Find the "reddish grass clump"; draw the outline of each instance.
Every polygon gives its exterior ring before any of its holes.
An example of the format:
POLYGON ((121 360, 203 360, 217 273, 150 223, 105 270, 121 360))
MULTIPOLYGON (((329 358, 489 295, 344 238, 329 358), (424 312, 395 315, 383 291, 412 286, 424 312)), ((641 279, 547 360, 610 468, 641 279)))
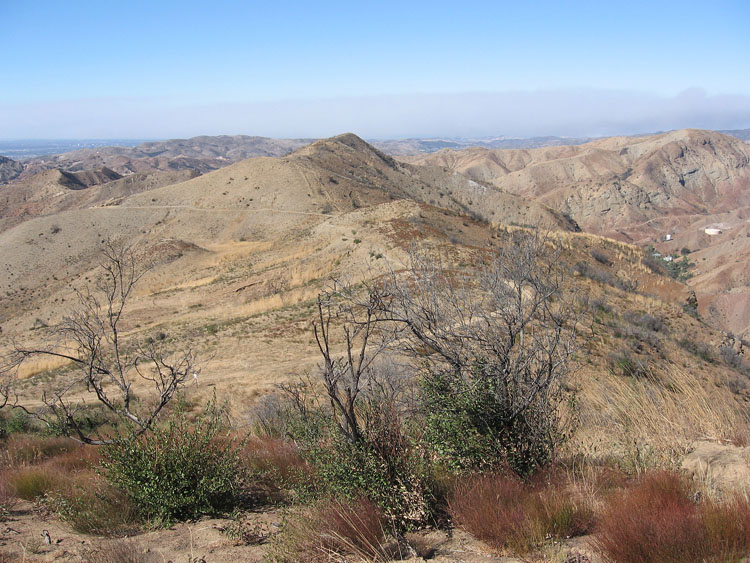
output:
POLYGON ((16 467, 21 465, 36 464, 64 453, 74 451, 82 447, 70 438, 58 437, 46 437, 30 434, 11 435, 5 443, 2 453, 2 460, 6 466, 16 467))
POLYGON ((265 494, 271 497, 277 496, 283 491, 293 487, 299 480, 309 480, 313 471, 309 464, 302 458, 296 446, 290 441, 272 437, 253 437, 245 445, 243 453, 245 465, 254 477, 254 481, 265 494))
POLYGON ((465 480, 457 485, 449 501, 449 511, 455 523, 477 538, 499 551, 507 550, 521 555, 537 549, 548 537, 562 538, 586 534, 593 526, 593 512, 588 503, 581 499, 577 499, 564 483, 526 484, 516 478, 500 475, 480 475, 465 480))
POLYGON ((605 508, 596 533, 595 543, 610 561, 621 563, 634 563, 724 561, 737 561, 750 552, 750 503, 745 499, 738 498, 723 502, 696 502, 690 493, 688 485, 680 475, 666 472, 656 472, 642 478, 631 487, 612 497, 605 508))

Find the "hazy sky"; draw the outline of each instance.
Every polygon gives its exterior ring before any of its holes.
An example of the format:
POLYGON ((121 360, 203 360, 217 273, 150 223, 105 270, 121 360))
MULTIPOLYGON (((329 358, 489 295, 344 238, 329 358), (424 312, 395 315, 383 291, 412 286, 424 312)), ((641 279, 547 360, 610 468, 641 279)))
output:
POLYGON ((219 133, 306 137, 353 131, 366 137, 509 135, 588 135, 644 132, 682 127, 750 128, 750 0, 678 1, 470 1, 320 1, 102 2, 0 0, 0 51, 3 55, 0 76, 0 138, 157 138, 219 133))

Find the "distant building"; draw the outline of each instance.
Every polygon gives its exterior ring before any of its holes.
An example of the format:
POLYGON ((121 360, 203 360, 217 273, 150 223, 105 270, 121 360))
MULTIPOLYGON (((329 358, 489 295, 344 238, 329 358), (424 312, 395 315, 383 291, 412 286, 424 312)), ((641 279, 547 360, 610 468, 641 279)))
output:
POLYGON ((722 233, 721 229, 715 228, 708 228, 704 229, 705 234, 712 236, 718 235, 722 233))
POLYGON ((667 262, 671 262, 675 259, 672 256, 668 255, 663 257, 663 260, 667 262))
POLYGON ((666 234, 665 237, 665 241, 671 241, 673 236, 672 234, 666 234))

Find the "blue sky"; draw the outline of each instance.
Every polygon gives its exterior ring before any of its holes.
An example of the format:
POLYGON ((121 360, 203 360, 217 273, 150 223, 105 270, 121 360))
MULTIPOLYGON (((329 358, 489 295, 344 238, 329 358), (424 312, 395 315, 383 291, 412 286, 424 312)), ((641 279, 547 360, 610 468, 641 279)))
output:
POLYGON ((750 4, 749 0, 617 2, 597 1, 473 1, 455 2, 269 1, 35 2, 0 0, 0 52, 4 53, 0 84, 0 138, 157 137, 242 133, 276 136, 320 136, 351 129, 365 136, 579 134, 624 132, 637 127, 675 126, 750 127, 750 4))

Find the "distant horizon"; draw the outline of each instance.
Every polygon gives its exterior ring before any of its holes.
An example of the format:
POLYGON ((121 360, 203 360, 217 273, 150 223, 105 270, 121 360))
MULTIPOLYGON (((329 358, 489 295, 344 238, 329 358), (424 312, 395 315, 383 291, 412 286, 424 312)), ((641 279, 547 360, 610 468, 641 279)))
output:
POLYGON ((514 140, 542 138, 579 139, 586 138, 595 139, 615 137, 634 137, 656 135, 687 129, 709 130, 719 132, 733 132, 750 131, 750 127, 740 127, 732 129, 724 129, 693 127, 683 127, 668 130, 646 131, 633 133, 590 136, 586 135, 566 135, 544 134, 523 136, 496 134, 477 136, 459 136, 443 135, 421 136, 395 136, 371 137, 359 134, 355 131, 344 131, 332 135, 316 137, 298 136, 275 136, 257 135, 249 133, 227 133, 205 134, 200 133, 188 136, 134 137, 55 137, 45 138, 41 137, 33 138, 0 138, 0 143, 30 142, 99 142, 122 141, 134 143, 160 142, 174 140, 187 140, 200 137, 230 137, 241 136, 291 140, 316 140, 329 138, 344 134, 351 133, 365 140, 378 142, 387 141, 422 140, 479 140, 502 139, 514 140))
POLYGON ((0 90, 0 136, 7 139, 170 139, 242 130, 269 138, 323 138, 348 130, 370 139, 489 137, 499 131, 507 137, 602 137, 687 128, 723 130, 750 128, 750 33, 750 3, 745 0, 662 0, 634 0, 626 6, 606 2, 541 0, 531 3, 490 0, 472 0, 459 4, 445 0, 383 1, 377 5, 336 0, 273 4, 258 1, 216 0, 210 4, 180 1, 109 3, 38 1, 33 3, 0 2, 0 17, 5 24, 0 40, 0 51, 20 54, 3 62, 3 86, 0 90))

